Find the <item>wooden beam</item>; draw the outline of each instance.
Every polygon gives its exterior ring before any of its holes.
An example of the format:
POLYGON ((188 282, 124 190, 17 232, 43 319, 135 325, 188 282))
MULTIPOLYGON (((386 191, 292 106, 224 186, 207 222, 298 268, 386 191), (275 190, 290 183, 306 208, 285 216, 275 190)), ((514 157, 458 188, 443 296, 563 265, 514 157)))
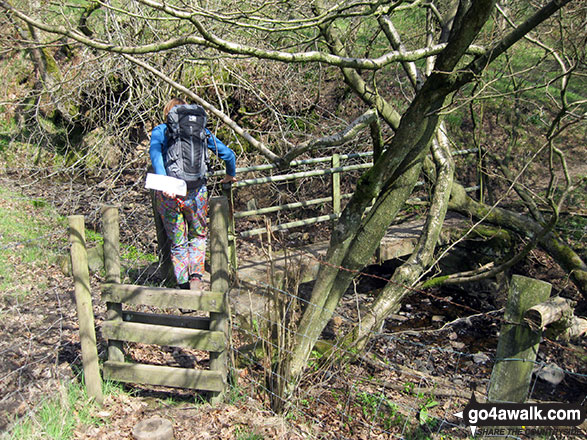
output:
POLYGON ((102 285, 102 297, 105 302, 116 302, 139 305, 145 305, 163 308, 177 308, 215 312, 224 312, 225 305, 223 300, 224 294, 220 292, 210 292, 164 288, 150 287, 145 287, 137 285, 115 284, 106 283, 102 285))
POLYGON ((205 330, 209 330, 210 319, 206 317, 181 316, 173 315, 150 313, 131 311, 122 311, 123 321, 128 322, 140 323, 174 327, 205 330))
POLYGON ((102 327, 102 333, 105 338, 126 341, 157 345, 190 348, 208 351, 217 352, 224 350, 226 344, 224 332, 218 331, 212 331, 193 329, 164 327, 150 324, 109 321, 105 321, 102 327))
MULTIPOLYGON (((341 179, 340 173, 333 173, 331 177, 331 184, 332 188, 331 192, 333 209, 333 213, 337 214, 341 212, 341 198, 340 177, 341 179)), ((332 159, 332 169, 340 167, 340 154, 333 154, 332 159)))
POLYGON ((104 363, 103 370, 105 379, 113 380, 123 382, 194 389, 205 391, 221 391, 224 387, 223 379, 221 374, 215 371, 190 369, 184 368, 150 365, 136 364, 121 362, 108 361, 104 363))

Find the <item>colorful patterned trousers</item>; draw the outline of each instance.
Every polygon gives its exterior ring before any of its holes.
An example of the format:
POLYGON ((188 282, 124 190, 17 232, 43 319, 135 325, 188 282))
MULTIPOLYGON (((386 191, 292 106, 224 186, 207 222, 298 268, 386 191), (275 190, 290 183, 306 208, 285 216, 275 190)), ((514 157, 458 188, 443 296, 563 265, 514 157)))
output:
POLYGON ((207 231, 208 195, 206 186, 204 185, 199 188, 188 191, 187 196, 178 196, 174 199, 165 197, 161 191, 156 192, 158 210, 171 245, 171 257, 175 276, 178 284, 187 283, 192 275, 203 275, 204 271, 207 231))

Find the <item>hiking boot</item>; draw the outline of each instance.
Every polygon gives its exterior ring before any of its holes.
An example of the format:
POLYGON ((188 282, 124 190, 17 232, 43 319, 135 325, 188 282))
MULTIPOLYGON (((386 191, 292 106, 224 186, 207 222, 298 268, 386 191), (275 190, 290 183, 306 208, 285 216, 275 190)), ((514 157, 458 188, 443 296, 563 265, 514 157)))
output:
POLYGON ((192 278, 191 276, 189 283, 191 291, 192 290, 196 290, 200 291, 205 290, 205 286, 204 283, 201 278, 197 276, 193 276, 192 278))

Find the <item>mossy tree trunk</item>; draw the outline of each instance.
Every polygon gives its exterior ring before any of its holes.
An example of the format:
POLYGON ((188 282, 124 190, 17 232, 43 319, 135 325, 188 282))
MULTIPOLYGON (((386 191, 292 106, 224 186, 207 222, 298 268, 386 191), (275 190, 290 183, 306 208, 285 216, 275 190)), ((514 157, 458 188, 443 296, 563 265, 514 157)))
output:
MULTIPOLYGON (((542 231, 543 225, 528 217, 499 207, 491 206, 479 202, 469 197, 461 185, 454 185, 449 206, 450 210, 506 228, 531 239, 542 231)), ((538 245, 545 251, 566 271, 583 296, 587 298, 587 265, 582 259, 569 245, 565 243, 553 232, 549 232, 538 239, 538 245)))
POLYGON ((417 244, 409 259, 396 270, 390 280, 367 310, 362 313, 361 318, 345 339, 345 345, 351 344, 358 349, 362 349, 367 342, 370 334, 380 327, 386 317, 399 309, 402 299, 412 292, 411 287, 418 283, 421 276, 430 266, 434 258, 434 251, 441 232, 448 205, 454 178, 454 162, 451 156, 448 140, 441 124, 441 128, 438 132, 432 148, 438 172, 431 203, 424 227, 417 244))

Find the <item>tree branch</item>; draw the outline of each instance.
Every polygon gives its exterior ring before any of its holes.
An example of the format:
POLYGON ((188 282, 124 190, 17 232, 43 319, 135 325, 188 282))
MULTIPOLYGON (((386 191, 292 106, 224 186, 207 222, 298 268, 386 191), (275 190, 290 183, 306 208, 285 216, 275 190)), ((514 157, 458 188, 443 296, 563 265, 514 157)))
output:
POLYGON ((509 229, 532 239, 534 236, 538 236, 537 244, 543 249, 565 270, 569 273, 571 278, 583 295, 587 298, 587 265, 576 252, 563 242, 553 233, 549 231, 544 231, 544 227, 530 218, 499 207, 489 206, 474 200, 467 195, 463 186, 454 184, 449 209, 459 213, 479 219, 509 229))
POLYGON ((343 130, 332 135, 310 140, 297 146, 286 154, 281 160, 284 164, 288 164, 295 158, 306 152, 311 151, 320 147, 333 146, 337 146, 341 145, 357 136, 357 134, 372 123, 377 117, 376 110, 372 109, 364 113, 353 121, 343 130))
MULTIPOLYGON (((185 36, 151 44, 132 46, 128 46, 102 42, 88 37, 82 33, 60 26, 53 26, 36 20, 10 5, 7 1, 0 0, 0 7, 13 13, 18 17, 33 26, 47 32, 66 36, 85 45, 96 49, 123 54, 144 54, 165 51, 188 45, 195 45, 212 48, 228 54, 248 56, 263 59, 292 63, 318 62, 339 67, 369 70, 378 70, 396 61, 414 61, 438 54, 447 46, 443 44, 402 53, 395 51, 389 52, 377 58, 364 58, 344 57, 318 51, 296 52, 289 52, 274 50, 269 50, 224 40, 208 31, 199 21, 191 16, 190 21, 197 29, 203 37, 185 36)), ((484 49, 472 45, 469 50, 474 54, 484 53, 484 49)))
POLYGON ((553 15, 554 13, 573 0, 553 0, 536 12, 491 48, 471 62, 466 68, 461 71, 460 78, 456 81, 455 86, 459 87, 468 82, 476 75, 483 71, 487 65, 488 65, 518 41, 526 36, 527 34, 553 15))

